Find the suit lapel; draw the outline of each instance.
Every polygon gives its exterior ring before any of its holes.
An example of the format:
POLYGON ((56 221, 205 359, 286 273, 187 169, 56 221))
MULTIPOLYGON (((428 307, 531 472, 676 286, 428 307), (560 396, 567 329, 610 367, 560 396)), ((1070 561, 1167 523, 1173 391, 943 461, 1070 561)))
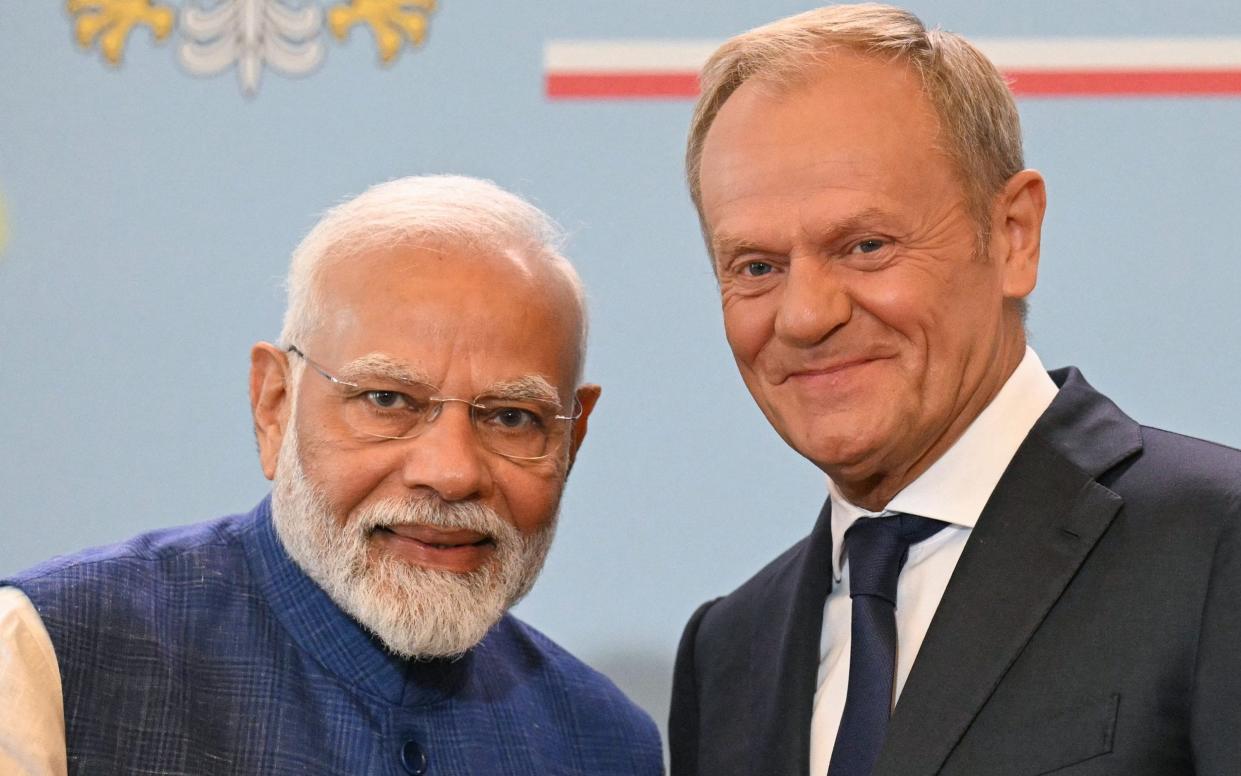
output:
POLYGON ((1096 480, 1108 469, 1141 449, 1139 427, 1089 386, 1074 369, 1052 374, 1063 385, 1055 401, 1035 426, 1010 464, 978 521, 937 610, 894 713, 875 776, 928 776, 938 771, 1120 509, 1122 499, 1096 480))
POLYGON ((810 726, 819 660, 819 649, 824 603, 832 584, 832 545, 830 500, 824 504, 812 534, 801 544, 801 552, 793 556, 786 572, 773 579, 762 610, 757 612, 751 637, 750 662, 744 676, 750 687, 751 708, 738 712, 754 722, 755 745, 749 749, 755 757, 747 773, 778 774, 782 776, 804 776, 809 768, 810 726))

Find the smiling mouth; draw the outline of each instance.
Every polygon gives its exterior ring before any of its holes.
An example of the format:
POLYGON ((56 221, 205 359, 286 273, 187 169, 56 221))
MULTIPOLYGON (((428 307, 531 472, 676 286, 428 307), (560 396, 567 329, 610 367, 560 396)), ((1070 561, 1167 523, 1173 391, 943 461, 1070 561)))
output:
POLYGON ((497 545, 494 537, 474 531, 435 528, 417 525, 376 526, 371 535, 372 539, 382 551, 413 565, 431 569, 461 573, 468 573, 478 570, 496 553, 497 545))
POLYGON ((811 379, 816 378, 830 378, 846 372, 851 369, 863 366, 881 360, 878 356, 854 359, 821 367, 804 369, 788 372, 780 382, 795 378, 811 379))
POLYGON ((374 532, 381 532, 402 540, 411 541, 438 550, 448 550, 471 547, 495 547, 495 542, 492 537, 471 531, 464 531, 431 529, 419 526, 377 526, 374 532))

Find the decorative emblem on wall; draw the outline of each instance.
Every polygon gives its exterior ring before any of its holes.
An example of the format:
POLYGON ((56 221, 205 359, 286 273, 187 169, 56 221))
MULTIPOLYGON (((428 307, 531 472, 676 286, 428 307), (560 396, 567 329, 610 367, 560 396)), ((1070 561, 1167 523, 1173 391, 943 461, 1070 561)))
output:
POLYGON ((179 9, 155 0, 66 0, 66 9, 73 21, 75 39, 82 49, 98 48, 103 60, 112 67, 120 66, 131 34, 136 28, 147 28, 156 43, 164 42, 175 29, 181 39, 175 52, 183 69, 196 76, 214 76, 235 68, 242 92, 250 97, 258 92, 263 71, 268 68, 286 76, 304 76, 314 71, 324 60, 328 36, 343 42, 356 26, 368 27, 374 38, 382 65, 393 65, 403 45, 419 46, 426 40, 430 15, 436 10, 437 0, 348 0, 327 7, 313 0, 186 0, 179 9))

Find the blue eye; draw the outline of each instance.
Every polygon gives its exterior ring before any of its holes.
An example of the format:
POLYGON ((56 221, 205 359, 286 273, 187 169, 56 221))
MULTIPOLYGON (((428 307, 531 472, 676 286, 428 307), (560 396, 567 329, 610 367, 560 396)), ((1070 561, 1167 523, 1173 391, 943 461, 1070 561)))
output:
POLYGON ((746 263, 743 269, 743 274, 752 277, 760 277, 771 273, 774 269, 770 263, 759 261, 752 261, 746 263))
POLYGON ((881 249, 886 245, 885 241, 875 238, 860 241, 854 248, 854 251, 860 253, 872 253, 881 249))

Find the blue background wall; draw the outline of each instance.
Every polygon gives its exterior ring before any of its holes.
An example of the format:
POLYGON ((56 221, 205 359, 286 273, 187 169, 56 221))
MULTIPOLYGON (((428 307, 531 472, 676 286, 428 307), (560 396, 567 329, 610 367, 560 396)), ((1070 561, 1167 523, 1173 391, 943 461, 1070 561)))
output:
MULTIPOLYGON (((253 450, 245 386, 250 344, 277 335, 283 301, 280 285, 288 253, 323 208, 382 179, 422 172, 458 172, 491 178, 541 204, 573 232, 570 250, 591 292, 594 324, 588 375, 605 389, 566 499, 560 535, 540 584, 520 614, 611 675, 662 721, 673 654, 682 623, 699 601, 729 590, 810 528, 825 491, 821 474, 779 442, 746 395, 724 343, 714 286, 680 174, 690 101, 551 102, 542 95, 542 49, 546 40, 572 38, 719 38, 815 4, 809 2, 508 0, 442 0, 426 45, 381 70, 370 35, 357 28, 312 77, 292 80, 267 72, 257 97, 244 99, 233 75, 191 78, 175 65, 172 41, 154 46, 147 31, 135 32, 117 71, 76 48, 62 3, 6 0, 0 8, 0 192, 9 216, 9 239, 0 256, 0 574, 74 548, 248 508, 267 490, 253 450)), ((1030 321, 1033 343, 1049 366, 1074 363, 1139 420, 1235 445, 1241 444, 1241 358, 1237 330, 1241 251, 1241 98, 1022 100, 1028 159, 1049 178, 1050 201, 1041 280, 1030 321)), ((1241 11, 1233 0, 1186 3, 946 1, 910 5, 927 21, 973 36, 1241 35, 1241 11)))

